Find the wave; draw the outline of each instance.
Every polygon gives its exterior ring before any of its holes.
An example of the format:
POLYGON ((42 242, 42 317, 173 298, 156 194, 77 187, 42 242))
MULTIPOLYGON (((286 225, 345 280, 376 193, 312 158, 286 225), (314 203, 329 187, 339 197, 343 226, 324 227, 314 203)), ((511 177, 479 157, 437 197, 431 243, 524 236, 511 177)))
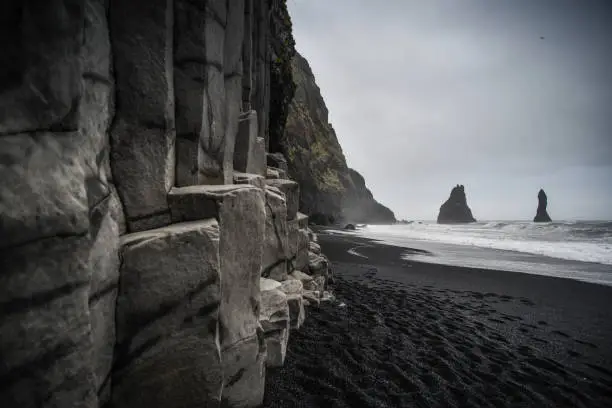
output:
POLYGON ((370 238, 401 240, 411 240, 437 242, 447 244, 469 246, 518 252, 574 261, 598 263, 612 265, 612 222, 586 222, 582 221, 545 223, 493 221, 459 225, 438 224, 430 222, 388 226, 368 226, 359 233, 370 238))

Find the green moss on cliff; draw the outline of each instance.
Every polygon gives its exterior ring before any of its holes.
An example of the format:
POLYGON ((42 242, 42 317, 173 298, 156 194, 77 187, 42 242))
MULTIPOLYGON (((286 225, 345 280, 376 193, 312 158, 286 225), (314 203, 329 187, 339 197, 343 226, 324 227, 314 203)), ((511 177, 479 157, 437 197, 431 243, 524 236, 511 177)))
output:
POLYGON ((288 114, 289 106, 294 96, 296 87, 294 82, 291 62, 295 54, 295 43, 292 33, 292 24, 285 0, 278 2, 278 7, 274 8, 270 21, 271 39, 270 45, 272 53, 270 67, 270 81, 271 85, 270 96, 269 139, 269 152, 282 152, 281 146, 288 114))
POLYGON ((344 192, 345 189, 341 182, 337 171, 332 169, 328 168, 320 176, 319 180, 320 186, 323 191, 334 192, 344 192))
POLYGON ((334 130, 328 120, 328 111, 307 61, 297 53, 293 60, 293 79, 296 85, 295 96, 291 103, 281 148, 288 162, 290 176, 301 184, 300 210, 310 215, 317 214, 330 218, 352 222, 369 222, 373 220, 380 222, 394 222, 393 213, 375 201, 359 177, 353 180, 334 130))

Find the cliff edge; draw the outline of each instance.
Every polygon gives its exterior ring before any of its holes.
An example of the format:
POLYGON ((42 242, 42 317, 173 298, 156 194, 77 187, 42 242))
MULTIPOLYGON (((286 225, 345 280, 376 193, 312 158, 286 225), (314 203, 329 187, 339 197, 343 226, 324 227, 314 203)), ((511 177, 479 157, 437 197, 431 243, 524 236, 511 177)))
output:
POLYGON ((359 223, 395 223, 395 217, 392 211, 376 201, 368 189, 362 176, 355 170, 349 168, 333 127, 328 120, 328 111, 308 61, 297 52, 292 60, 293 79, 296 85, 294 98, 289 106, 287 121, 279 150, 285 156, 290 176, 301 184, 300 209, 318 223, 348 222, 359 223))

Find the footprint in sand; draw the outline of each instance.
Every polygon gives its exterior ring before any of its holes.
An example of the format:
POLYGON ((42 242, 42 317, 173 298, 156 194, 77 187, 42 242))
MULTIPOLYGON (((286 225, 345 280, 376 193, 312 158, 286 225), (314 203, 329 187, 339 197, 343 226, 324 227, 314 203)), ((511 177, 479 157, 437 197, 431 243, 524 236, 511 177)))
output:
POLYGON ((559 330, 553 330, 552 333, 565 338, 570 338, 571 336, 559 330))
POLYGON ((588 363, 585 363, 587 366, 599 372, 612 378, 612 371, 609 370, 600 366, 588 363))
POLYGON ((547 344, 549 343, 548 341, 535 336, 532 336, 531 339, 535 341, 543 344, 547 344))
POLYGON ((588 342, 580 340, 576 340, 577 343, 593 348, 597 348, 597 346, 595 344, 588 342))

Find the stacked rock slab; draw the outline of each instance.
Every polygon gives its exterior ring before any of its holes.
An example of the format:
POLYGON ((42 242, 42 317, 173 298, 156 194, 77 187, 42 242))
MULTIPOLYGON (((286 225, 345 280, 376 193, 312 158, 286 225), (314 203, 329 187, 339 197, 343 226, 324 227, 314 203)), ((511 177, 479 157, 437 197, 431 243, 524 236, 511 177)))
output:
POLYGON ((121 281, 117 303, 117 344, 115 352, 114 381, 112 391, 112 406, 127 407, 219 405, 223 389, 224 371, 219 338, 224 297, 221 282, 227 278, 222 276, 220 231, 218 222, 214 218, 201 221, 177 223, 167 227, 124 235, 121 241, 121 281))
POLYGON ((281 283, 275 280, 261 278, 260 283, 261 296, 260 321, 263 330, 266 343, 267 352, 266 365, 269 367, 280 367, 284 364, 289 337, 290 321, 289 307, 287 301, 287 295, 283 292, 279 290, 281 283))
POLYGON ((222 286, 219 316, 219 336, 225 381, 224 399, 230 406, 258 404, 263 398, 265 347, 261 347, 264 341, 259 322, 259 283, 265 222, 264 198, 262 190, 250 185, 218 185, 206 186, 199 185, 172 189, 168 197, 173 222, 185 222, 213 217, 218 220, 220 228, 219 251, 222 286))
POLYGON ((299 187, 291 180, 265 181, 270 89, 269 76, 269 18, 278 2, 200 0, 50 0, 43 2, 4 1, 0 7, 2 54, 0 58, 0 234, 0 332, 14 335, 0 337, 0 401, 3 408, 56 407, 255 407, 262 403, 266 367, 283 364, 290 326, 299 327, 304 320, 303 297, 290 282, 276 304, 260 292, 260 276, 275 269, 274 277, 284 281, 296 266, 307 271, 309 237, 304 217, 297 214, 299 187))

